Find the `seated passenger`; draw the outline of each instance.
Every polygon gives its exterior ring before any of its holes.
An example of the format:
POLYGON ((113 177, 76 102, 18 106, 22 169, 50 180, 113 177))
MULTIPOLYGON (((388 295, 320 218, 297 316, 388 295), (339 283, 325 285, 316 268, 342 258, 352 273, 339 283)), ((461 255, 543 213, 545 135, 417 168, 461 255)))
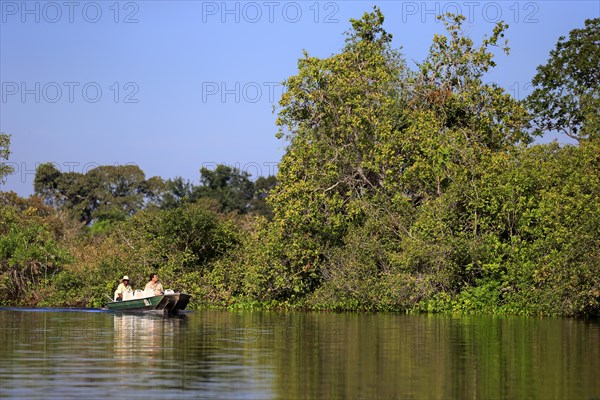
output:
POLYGON ((162 285, 158 280, 158 276, 156 273, 152 273, 151 275, 150 273, 150 280, 147 284, 146 283, 145 290, 149 289, 154 291, 154 295, 159 295, 164 294, 164 289, 162 285))
POLYGON ((125 275, 121 280, 121 282, 116 290, 114 294, 114 300, 117 301, 122 301, 124 293, 127 292, 133 294, 133 289, 129 284, 129 279, 127 275, 125 275))

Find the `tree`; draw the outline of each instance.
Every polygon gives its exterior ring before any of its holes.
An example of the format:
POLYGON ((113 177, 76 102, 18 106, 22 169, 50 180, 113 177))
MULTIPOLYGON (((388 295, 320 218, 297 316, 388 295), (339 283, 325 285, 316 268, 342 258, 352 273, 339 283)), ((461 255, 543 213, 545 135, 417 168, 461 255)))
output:
POLYGON ((3 162, 1 160, 8 160, 10 153, 10 135, 0 132, 0 179, 0 183, 4 183, 7 176, 13 173, 14 169, 10 166, 3 162))
MULTIPOLYGON (((322 59, 305 55, 298 63, 298 73, 285 81, 286 91, 281 100, 278 118, 279 136, 289 139, 289 145, 279 167, 278 185, 271 193, 275 226, 272 231, 281 233, 282 251, 277 256, 281 265, 309 281, 313 279, 307 271, 320 270, 325 278, 332 275, 326 270, 335 262, 343 273, 335 274, 342 284, 349 270, 365 263, 347 258, 354 254, 349 247, 355 244, 349 234, 372 235, 390 243, 389 248, 400 248, 414 227, 410 226, 421 212, 431 212, 433 205, 422 211, 421 206, 442 196, 454 184, 474 185, 493 152, 509 152, 517 143, 530 141, 523 129, 527 121, 527 111, 500 87, 483 83, 483 75, 495 65, 491 49, 499 45, 507 25, 499 23, 479 47, 462 32, 463 16, 445 15, 444 20, 449 35, 435 35, 428 57, 414 73, 407 68, 398 51, 391 47, 391 35, 383 29, 384 17, 377 7, 358 20, 351 20, 352 28, 347 34, 346 44, 341 53, 322 59)), ((437 277, 441 266, 440 259, 440 247, 430 246, 422 262, 401 264, 393 251, 373 262, 376 274, 399 276, 399 268, 437 277)), ((443 277, 445 283, 435 282, 439 290, 455 282, 443 277)), ((459 211, 465 199, 459 199, 449 205, 459 211)), ((459 268, 463 260, 457 251, 453 265, 459 268)), ((460 225, 446 228, 464 230, 471 229, 460 225)), ((455 281, 460 281, 457 270, 455 281)))
POLYGON ((253 182, 250 179, 250 174, 237 168, 220 164, 213 170, 203 167, 200 171, 201 176, 200 179, 202 186, 198 187, 196 193, 197 198, 206 197, 212 198, 216 200, 220 203, 222 212, 236 211, 243 214, 248 212, 251 205, 250 203, 254 197, 255 190, 253 182))
POLYGON ((166 209, 171 209, 179 207, 187 203, 190 203, 194 201, 196 197, 195 192, 195 187, 189 180, 185 180, 181 177, 176 177, 176 178, 165 181, 160 203, 161 208, 166 209))
POLYGON ((537 73, 532 81, 534 91, 527 97, 527 104, 532 114, 536 134, 540 135, 546 132, 558 131, 577 141, 598 138, 600 125, 600 18, 586 20, 584 29, 573 29, 569 34, 568 40, 564 35, 560 37, 546 64, 538 66, 537 73))
POLYGON ((37 167, 34 183, 35 193, 43 198, 46 204, 52 205, 60 209, 66 209, 76 218, 87 225, 95 219, 100 220, 105 219, 120 220, 130 216, 144 207, 144 198, 148 188, 144 173, 139 167, 130 165, 120 166, 100 166, 89 171, 85 174, 72 172, 62 173, 51 163, 45 163, 37 167))
POLYGON ((276 220, 285 220, 289 230, 302 236, 341 239, 348 221, 356 217, 353 201, 380 191, 390 178, 389 173, 401 163, 396 148, 396 140, 407 125, 404 114, 406 94, 403 78, 407 75, 405 65, 398 52, 391 48, 391 35, 382 28, 384 18, 379 8, 357 20, 351 19, 352 30, 346 33, 346 45, 341 53, 322 59, 305 54, 298 62, 298 74, 286 80, 285 85, 287 89, 281 99, 277 123, 280 128, 278 137, 287 137, 289 145, 279 167, 278 185, 271 193, 271 202, 276 220))
POLYGON ((37 166, 34 182, 34 192, 43 199, 46 204, 61 207, 63 198, 58 188, 60 179, 62 174, 61 171, 56 168, 54 164, 50 163, 45 163, 37 166))
POLYGON ((167 193, 167 183, 162 178, 158 176, 154 176, 145 181, 142 186, 142 190, 145 196, 145 209, 152 208, 160 208, 162 204, 167 193))
POLYGON ((122 166, 100 166, 89 171, 85 174, 85 178, 88 189, 91 191, 89 198, 89 203, 92 219, 100 219, 122 220, 127 218, 143 208, 144 204, 145 174, 137 165, 124 165, 122 166))

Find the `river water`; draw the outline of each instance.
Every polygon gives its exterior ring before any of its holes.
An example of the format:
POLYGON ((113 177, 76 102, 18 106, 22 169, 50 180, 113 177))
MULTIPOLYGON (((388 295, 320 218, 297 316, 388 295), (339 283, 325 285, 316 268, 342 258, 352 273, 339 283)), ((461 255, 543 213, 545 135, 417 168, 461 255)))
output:
POLYGON ((176 318, 70 310, 0 310, 0 398, 154 399, 177 398, 253 399, 396 399, 504 398, 513 399, 600 399, 600 323, 567 319, 422 316, 387 314, 195 311, 176 318))

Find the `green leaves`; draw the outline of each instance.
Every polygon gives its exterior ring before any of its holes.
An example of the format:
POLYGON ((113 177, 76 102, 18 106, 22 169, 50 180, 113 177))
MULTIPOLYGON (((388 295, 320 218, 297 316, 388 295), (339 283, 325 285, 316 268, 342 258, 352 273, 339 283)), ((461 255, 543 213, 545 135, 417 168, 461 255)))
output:
POLYGON ((34 185, 35 193, 43 198, 45 203, 68 210, 74 218, 87 224, 104 219, 113 220, 123 220, 142 209, 144 205, 144 193, 147 187, 143 171, 138 167, 133 165, 117 166, 100 166, 89 171, 85 174, 72 172, 62 173, 51 163, 40 164, 36 170, 34 185))
POLYGON ((250 179, 250 174, 237 168, 220 164, 213 170, 204 167, 200 170, 202 186, 197 188, 196 196, 211 198, 217 201, 220 205, 220 211, 225 212, 236 211, 240 213, 245 213, 251 210, 255 196, 255 188, 254 184, 250 179))
MULTIPOLYGON (((289 78, 285 83, 287 90, 280 102, 278 121, 281 136, 286 127, 290 146, 280 165, 278 179, 280 183, 272 194, 275 218, 285 218, 286 222, 295 226, 321 226, 324 230, 321 234, 335 237, 341 233, 338 229, 326 230, 340 224, 336 221, 346 213, 345 208, 353 198, 360 198, 381 189, 390 160, 379 153, 377 146, 385 146, 403 124, 400 79, 405 68, 397 53, 390 48, 391 36, 382 29, 383 17, 377 8, 373 13, 365 14, 361 20, 352 20, 353 30, 348 33, 347 44, 342 53, 325 59, 306 56, 298 62, 298 75, 289 78), (294 217, 288 213, 291 208, 302 214, 294 217)), ((388 147, 385 150, 390 154, 395 150, 388 147)))
POLYGON ((533 121, 536 134, 541 135, 546 132, 557 131, 579 141, 589 139, 597 139, 600 126, 600 18, 585 20, 585 28, 571 30, 568 38, 560 37, 546 64, 538 66, 537 73, 532 81, 534 90, 526 100, 528 107, 533 115, 533 121))
POLYGON ((43 218, 37 215, 37 210, 31 207, 22 212, 9 205, 0 206, 0 287, 7 291, 0 291, 0 300, 6 300, 12 303, 20 301, 32 289, 36 298, 35 285, 47 280, 55 271, 72 261, 72 257, 59 242, 43 218))
MULTIPOLYGON (((545 309, 568 314, 591 311, 558 305, 568 291, 572 301, 580 296, 569 290, 558 296, 536 286, 536 268, 548 261, 540 249, 549 246, 558 258, 576 244, 564 239, 573 227, 562 219, 578 221, 577 212, 586 214, 590 221, 598 220, 597 212, 585 213, 581 200, 594 201, 592 196, 575 191, 571 200, 564 200, 555 228, 563 239, 553 245, 547 239, 554 236, 544 228, 554 213, 544 209, 544 202, 561 192, 582 170, 565 171, 584 164, 566 161, 573 149, 524 147, 532 141, 526 130, 530 118, 524 106, 495 84, 484 84, 484 75, 495 66, 493 49, 499 47, 508 54, 507 42, 502 40, 508 25, 499 22, 479 46, 462 32, 463 16, 443 16, 448 35, 435 35, 429 55, 416 71, 409 71, 396 51, 390 48, 390 36, 383 28, 383 16, 377 9, 354 21, 343 51, 323 60, 305 55, 298 63, 298 74, 288 79, 278 116, 279 137, 286 135, 290 145, 280 164, 278 182, 270 200, 275 214, 269 240, 260 248, 273 250, 262 263, 269 264, 274 283, 280 275, 315 283, 301 271, 307 263, 318 266, 317 286, 304 284, 304 291, 316 307, 358 307, 368 309, 421 308, 499 311, 520 309, 527 313, 545 309)), ((563 265, 571 285, 589 274, 563 265)), ((596 261, 583 263, 585 271, 596 271, 596 261)), ((583 303, 597 304, 590 298, 583 303)))
POLYGON ((8 160, 10 153, 10 135, 0 132, 0 179, 0 183, 4 183, 5 177, 13 172, 13 168, 2 161, 1 160, 8 160))

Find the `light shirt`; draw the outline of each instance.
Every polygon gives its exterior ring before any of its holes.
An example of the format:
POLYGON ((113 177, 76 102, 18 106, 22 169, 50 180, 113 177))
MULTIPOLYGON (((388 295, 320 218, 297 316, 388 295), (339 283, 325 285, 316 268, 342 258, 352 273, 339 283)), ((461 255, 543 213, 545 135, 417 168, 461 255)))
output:
POLYGON ((148 290, 148 289, 153 290, 155 295, 159 295, 164 293, 164 289, 161 283, 159 282, 158 282, 155 284, 151 281, 146 284, 145 289, 148 290))
POLYGON ((133 293, 133 290, 131 285, 124 285, 124 283, 120 283, 114 294, 114 299, 117 299, 118 295, 119 294, 123 295, 126 292, 133 293))

